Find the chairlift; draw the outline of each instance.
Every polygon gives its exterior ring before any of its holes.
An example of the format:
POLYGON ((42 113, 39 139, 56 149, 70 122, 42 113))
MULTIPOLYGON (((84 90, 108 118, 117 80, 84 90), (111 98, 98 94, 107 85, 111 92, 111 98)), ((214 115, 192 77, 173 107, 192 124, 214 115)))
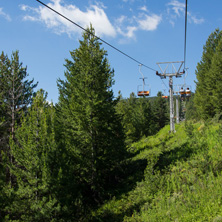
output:
MULTIPOLYGON (((180 90, 179 91, 181 99, 181 100, 185 100, 186 98, 188 101, 191 96, 191 86, 187 85, 186 84, 185 80, 188 74, 188 71, 187 72, 187 73, 184 77, 184 84, 182 85, 180 90)), ((188 69, 187 67, 186 70, 189 70, 188 69)), ((185 70, 183 71, 185 74, 185 70)))
POLYGON ((181 99, 182 100, 188 99, 188 101, 191 96, 191 87, 189 86, 183 85, 179 91, 181 99))
POLYGON ((149 96, 150 94, 150 92, 145 90, 143 91, 144 90, 140 91, 140 89, 137 94, 139 96, 149 96))
POLYGON ((146 79, 142 73, 141 70, 141 66, 142 66, 140 63, 139 68, 139 72, 140 72, 142 76, 143 77, 139 79, 142 79, 143 83, 143 84, 138 86, 137 89, 137 94, 139 97, 143 97, 141 96, 145 97, 150 95, 150 92, 149 85, 146 85, 145 83, 145 79, 146 79))
POLYGON ((169 97, 167 96, 165 90, 166 92, 166 89, 162 90, 164 91, 164 95, 163 93, 162 98, 167 99, 169 97))

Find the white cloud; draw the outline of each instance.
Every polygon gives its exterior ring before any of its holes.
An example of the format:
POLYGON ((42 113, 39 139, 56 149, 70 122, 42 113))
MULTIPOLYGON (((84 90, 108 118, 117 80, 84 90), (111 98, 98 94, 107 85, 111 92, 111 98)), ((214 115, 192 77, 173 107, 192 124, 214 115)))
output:
POLYGON ((122 24, 127 18, 127 17, 123 15, 121 16, 117 19, 116 18, 116 23, 122 24))
POLYGON ((39 19, 32 16, 27 15, 23 17, 23 20, 26 21, 39 21, 39 19))
POLYGON ((123 0, 123 2, 128 3, 126 2, 132 3, 136 0, 123 0))
POLYGON ((143 6, 139 8, 141 9, 139 10, 143 11, 148 12, 147 7, 145 6, 143 6))
MULTIPOLYGON (((108 36, 115 37, 116 33, 115 29, 110 22, 104 10, 104 6, 100 4, 101 5, 92 5, 88 7, 86 11, 82 11, 74 5, 62 5, 60 0, 51 0, 51 2, 47 5, 57 11, 84 28, 89 27, 90 23, 92 24, 96 31, 96 35, 103 36, 108 36)), ((53 30, 56 34, 66 33, 70 36, 81 32, 81 29, 76 26, 63 18, 52 11, 45 7, 40 6, 37 8, 32 8, 25 5, 20 5, 21 10, 26 11, 33 14, 31 15, 26 15, 22 18, 25 20, 36 21, 40 21, 44 23, 47 27, 53 30)))
POLYGON ((132 38, 136 35, 134 33, 137 29, 138 31, 138 28, 134 26, 128 26, 127 29, 127 36, 128 38, 132 38))
POLYGON ((133 39, 131 38, 135 39, 135 31, 139 30, 138 29, 138 27, 132 26, 127 26, 124 30, 119 27, 117 27, 117 29, 118 33, 125 37, 129 38, 127 39, 133 39))
POLYGON ((191 14, 191 13, 188 12, 188 14, 189 18, 188 16, 189 22, 193 22, 195 24, 200 24, 204 23, 205 20, 202 18, 198 19, 197 17, 196 19, 196 16, 191 14))
POLYGON ((3 8, 0 8, 0 16, 3 16, 3 18, 9 21, 11 21, 11 17, 3 11, 3 8))
MULTIPOLYGON (((145 31, 153 31, 157 29, 159 24, 162 20, 162 16, 155 14, 151 14, 148 10, 146 6, 141 7, 137 15, 129 17, 125 15, 123 15, 118 18, 114 20, 114 24, 111 24, 109 19, 104 10, 106 8, 103 3, 98 3, 91 5, 84 11, 80 9, 76 6, 71 4, 69 5, 65 5, 62 0, 51 0, 48 6, 52 8, 84 28, 88 27, 91 23, 95 29, 97 35, 102 37, 103 36, 116 37, 117 34, 125 38, 130 39, 136 39, 136 32, 140 30, 145 31)), ((25 21, 36 21, 44 23, 46 27, 52 30, 58 34, 66 33, 71 37, 82 32, 81 29, 57 14, 50 10, 46 7, 40 6, 37 8, 30 7, 26 5, 20 5, 20 9, 25 12, 23 19, 25 21)), ((131 0, 124 0, 127 1, 133 1, 131 0)))
POLYGON ((30 7, 26 5, 20 5, 20 9, 24 11, 28 11, 26 10, 30 9, 30 7))
POLYGON ((134 32, 138 29, 134 26, 128 24, 133 23, 132 19, 130 19, 126 16, 123 15, 121 16, 117 19, 116 20, 116 28, 118 33, 123 36, 129 38, 133 38, 135 37, 134 32))
POLYGON ((172 7, 172 9, 177 16, 180 16, 182 12, 183 15, 185 8, 185 4, 184 3, 180 3, 180 2, 176 0, 173 0, 169 3, 167 4, 172 7))
MULTIPOLYGON (((175 24, 175 20, 176 22, 177 18, 185 15, 185 7, 186 7, 185 3, 182 3, 177 0, 171 0, 167 5, 167 12, 169 21, 172 25, 173 27, 175 24)), ((203 18, 199 18, 199 19, 194 15, 190 12, 187 13, 188 17, 188 20, 190 23, 199 24, 203 23, 205 20, 203 18)))
POLYGON ((145 18, 138 21, 138 22, 140 29, 147 31, 152 31, 157 29, 157 27, 160 23, 162 19, 161 16, 159 16, 154 14, 150 16, 148 15, 144 15, 145 18))
POLYGON ((123 36, 129 38, 135 39, 136 37, 135 33, 140 30, 147 31, 152 31, 156 30, 162 19, 162 17, 158 15, 154 14, 150 15, 145 13, 143 13, 136 16, 131 17, 133 18, 129 18, 125 16, 121 16, 116 20, 117 32, 123 36))

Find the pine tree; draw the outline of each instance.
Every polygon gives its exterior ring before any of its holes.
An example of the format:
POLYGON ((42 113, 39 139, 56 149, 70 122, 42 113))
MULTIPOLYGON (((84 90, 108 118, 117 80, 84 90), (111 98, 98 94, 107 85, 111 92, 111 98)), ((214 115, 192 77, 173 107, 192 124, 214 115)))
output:
POLYGON ((135 118, 139 119, 140 124, 139 125, 139 129, 141 133, 140 132, 140 137, 145 136, 153 135, 155 133, 154 130, 154 122, 153 113, 151 107, 151 105, 148 99, 144 97, 145 98, 140 98, 138 101, 138 116, 135 118))
POLYGON ((66 80, 59 80, 58 83, 59 90, 58 119, 60 146, 65 148, 65 153, 68 154, 65 168, 67 173, 75 177, 75 181, 73 185, 78 183, 79 189, 79 194, 75 194, 87 205, 90 201, 98 203, 103 199, 104 190, 109 184, 113 170, 119 165, 123 157, 124 151, 123 134, 121 124, 120 116, 116 114, 115 107, 116 103, 111 88, 114 82, 113 79, 114 71, 110 69, 110 66, 106 57, 107 54, 105 50, 101 48, 101 44, 95 36, 95 30, 91 26, 88 32, 83 33, 83 39, 80 43, 79 48, 71 52, 72 61, 67 59, 65 66, 67 70, 65 73, 66 80))
POLYGON ((38 91, 33 103, 26 116, 24 114, 20 125, 15 132, 14 138, 11 138, 11 152, 14 158, 14 162, 9 164, 11 174, 15 176, 16 180, 16 186, 11 187, 10 184, 5 191, 9 198, 12 198, 12 202, 9 206, 5 208, 5 212, 8 212, 8 219, 15 219, 19 221, 55 221, 60 208, 53 191, 55 190, 55 175, 59 173, 55 173, 56 163, 56 149, 54 127, 54 110, 53 105, 49 105, 46 101, 44 91, 38 91))
POLYGON ((186 104, 186 108, 185 119, 188 120, 198 120, 200 118, 197 114, 196 108, 194 104, 194 96, 190 96, 192 97, 190 98, 188 103, 186 104))
MULTIPOLYGON (((0 221, 4 221, 5 213, 3 209, 8 205, 9 205, 9 202, 7 196, 4 191, 5 188, 7 184, 6 183, 6 169, 3 159, 1 152, 0 154, 0 221)), ((0 121, 0 127, 5 123, 1 121, 0 121)))
POLYGON ((153 113, 154 115, 155 125, 154 129, 157 131, 158 131, 162 128, 169 123, 169 117, 167 110, 168 110, 167 103, 165 98, 162 98, 163 95, 160 91, 159 93, 158 91, 157 96, 154 101, 152 107, 153 113))
POLYGON ((130 144, 139 140, 141 137, 146 136, 152 135, 154 132, 154 128, 153 130, 154 124, 153 114, 152 112, 150 103, 148 99, 144 98, 136 98, 135 94, 131 93, 129 98, 125 99, 120 99, 117 106, 117 112, 123 116, 122 121, 122 123, 126 137, 126 144, 130 144))
POLYGON ((131 144, 133 142, 138 140, 139 137, 140 139, 140 132, 138 129, 138 119, 136 119, 136 115, 135 114, 137 106, 136 101, 137 100, 135 94, 133 93, 131 93, 129 98, 127 99, 120 99, 120 101, 118 103, 116 108, 118 113, 121 115, 122 115, 122 123, 126 137, 126 142, 127 144, 131 144))
MULTIPOLYGON (((34 80, 30 81, 26 79, 28 77, 27 68, 26 66, 25 69, 19 61, 19 56, 18 51, 12 53, 11 60, 2 52, 0 59, 0 109, 1 119, 3 123, 0 127, 0 156, 2 150, 9 155, 11 163, 13 161, 13 157, 10 153, 9 142, 9 138, 10 134, 14 139, 15 125, 18 124, 21 116, 21 113, 24 112, 31 103, 33 94, 33 90, 38 84, 33 84, 34 80)), ((7 180, 12 181, 11 175, 7 172, 7 180)))
POLYGON ((222 37, 221 37, 216 48, 216 50, 212 59, 212 62, 211 67, 209 73, 211 77, 212 87, 212 95, 211 99, 212 103, 211 103, 213 107, 211 108, 214 112, 216 114, 221 114, 222 112, 222 37))
POLYGON ((19 56, 18 51, 12 53, 11 60, 2 52, 0 59, 0 79, 1 79, 0 83, 1 95, 0 99, 1 99, 0 103, 6 112, 5 113, 5 120, 7 123, 8 128, 13 137, 15 129, 15 124, 21 115, 21 111, 24 111, 31 103, 32 98, 33 94, 33 90, 38 84, 33 84, 34 78, 30 81, 26 79, 28 77, 27 68, 22 67, 22 63, 19 62, 19 56))
POLYGON ((201 61, 197 64, 196 75, 197 80, 196 85, 196 90, 194 100, 194 104, 196 108, 199 117, 203 119, 212 118, 215 114, 215 105, 212 99, 213 98, 213 94, 215 82, 215 80, 212 76, 210 71, 212 64, 212 60, 216 51, 216 49, 220 40, 222 36, 222 32, 217 29, 209 36, 209 37, 203 49, 203 52, 201 61))

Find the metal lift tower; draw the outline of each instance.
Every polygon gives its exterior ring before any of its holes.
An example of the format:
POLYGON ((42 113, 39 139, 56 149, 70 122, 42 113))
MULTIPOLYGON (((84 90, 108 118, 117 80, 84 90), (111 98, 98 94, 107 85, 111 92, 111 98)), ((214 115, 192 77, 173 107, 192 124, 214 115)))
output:
POLYGON ((173 77, 181 77, 185 72, 185 70, 182 71, 184 72, 180 72, 180 70, 184 62, 185 61, 179 61, 175 62, 158 62, 157 64, 159 67, 162 73, 156 72, 156 75, 160 76, 160 78, 164 78, 169 77, 169 85, 170 103, 170 132, 175 132, 174 117, 174 106, 173 93, 174 95, 173 88, 173 77), (168 68, 172 68, 172 72, 167 72, 168 68), (179 64, 179 68, 177 69, 176 70, 175 64, 179 64), (163 66, 165 66, 165 69, 162 69, 163 66))

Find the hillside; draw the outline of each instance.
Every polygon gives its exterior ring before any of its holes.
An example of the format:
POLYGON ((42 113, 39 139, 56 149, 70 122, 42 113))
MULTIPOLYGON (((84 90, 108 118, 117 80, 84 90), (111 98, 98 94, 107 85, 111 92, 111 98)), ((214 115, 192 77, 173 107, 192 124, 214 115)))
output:
POLYGON ((58 103, 54 105, 47 101, 47 93, 44 89, 34 90, 37 86, 33 79, 27 80, 27 69, 19 59, 18 51, 12 53, 11 58, 3 52, 0 57, 0 201, 0 221, 45 221, 62 222, 73 221, 84 222, 161 221, 222 221, 221 197, 222 143, 222 95, 221 91, 222 85, 222 32, 218 29, 211 33, 203 49, 203 54, 195 72, 197 81, 195 93, 190 97, 188 93, 178 104, 177 117, 185 121, 176 126, 176 133, 170 134, 168 124, 176 118, 171 106, 159 91, 157 97, 147 98, 143 97, 139 98, 132 92, 129 98, 124 99, 120 92, 116 99, 113 92, 114 70, 109 63, 106 51, 102 46, 92 25, 83 34, 78 48, 70 52, 70 59, 66 59, 64 77, 57 80, 59 94, 58 103))
POLYGON ((133 144, 129 149, 133 156, 127 162, 132 168, 128 170, 128 176, 127 180, 133 182, 134 186, 129 190, 126 182, 125 187, 121 194, 109 201, 93 213, 93 221, 155 221, 222 221, 222 177, 221 173, 222 165, 222 128, 220 122, 213 120, 204 124, 200 122, 196 123, 186 122, 176 125, 176 134, 169 134, 169 125, 162 129, 157 135, 142 139, 138 142, 133 144))

